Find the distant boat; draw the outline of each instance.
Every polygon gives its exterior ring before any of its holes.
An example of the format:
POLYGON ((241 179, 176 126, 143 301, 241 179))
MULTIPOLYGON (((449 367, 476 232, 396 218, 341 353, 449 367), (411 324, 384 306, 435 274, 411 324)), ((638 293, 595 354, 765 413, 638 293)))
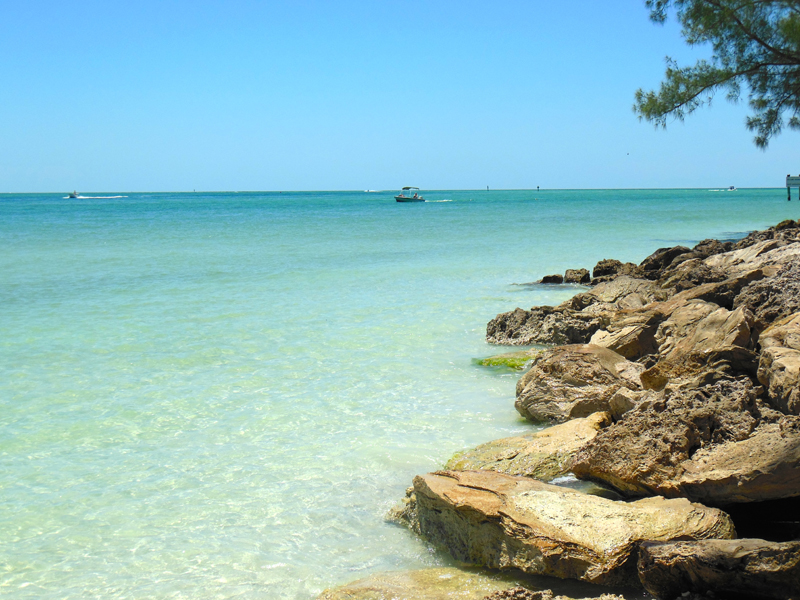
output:
POLYGON ((376 193, 379 191, 377 190, 368 189, 363 191, 366 193, 376 193))
POLYGON ((72 191, 74 192, 70 193, 68 197, 71 198, 78 198, 78 194, 77 191, 72 191))
POLYGON ((425 199, 417 192, 414 193, 413 196, 408 196, 404 193, 408 192, 410 194, 410 190, 419 190, 419 188, 411 186, 403 187, 399 195, 395 196, 395 200, 398 202, 425 202, 425 199))
POLYGON ((729 186, 728 190, 726 191, 736 191, 737 188, 734 186, 729 186))

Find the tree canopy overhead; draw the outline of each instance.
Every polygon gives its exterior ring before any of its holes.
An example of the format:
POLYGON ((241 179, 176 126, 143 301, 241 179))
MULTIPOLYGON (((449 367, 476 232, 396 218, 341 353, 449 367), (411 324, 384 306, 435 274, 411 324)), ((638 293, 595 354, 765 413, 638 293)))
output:
POLYGON ((716 92, 725 90, 728 100, 739 100, 744 86, 753 113, 746 120, 747 127, 756 133, 754 140, 757 147, 766 148, 771 138, 781 132, 785 123, 792 129, 800 129, 800 0, 646 0, 651 20, 662 24, 673 7, 682 26, 682 34, 690 45, 710 43, 714 49, 711 61, 700 60, 694 66, 680 67, 668 57, 665 78, 658 91, 636 91, 634 111, 642 118, 664 128, 669 118, 683 119, 699 107, 709 103, 716 92))

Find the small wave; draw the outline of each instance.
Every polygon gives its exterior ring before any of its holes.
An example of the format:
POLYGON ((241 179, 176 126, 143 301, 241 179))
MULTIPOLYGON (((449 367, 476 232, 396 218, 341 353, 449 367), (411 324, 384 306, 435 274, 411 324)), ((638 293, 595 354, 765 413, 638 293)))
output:
POLYGON ((442 200, 431 200, 425 201, 429 203, 434 203, 451 202, 454 200, 450 199, 444 199, 442 200))
POLYGON ((564 476, 558 477, 550 481, 551 485, 556 485, 574 483, 579 481, 573 474, 569 474, 564 476))

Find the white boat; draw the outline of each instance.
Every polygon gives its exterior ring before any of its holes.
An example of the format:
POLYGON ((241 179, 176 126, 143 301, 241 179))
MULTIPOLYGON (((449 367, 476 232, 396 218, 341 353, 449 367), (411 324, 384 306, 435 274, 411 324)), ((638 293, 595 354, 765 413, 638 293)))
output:
POLYGON ((425 202, 425 200, 418 192, 414 192, 413 196, 407 195, 406 196, 406 192, 411 193, 411 190, 419 190, 419 188, 411 186, 403 187, 399 195, 395 196, 395 200, 398 202, 425 202))
POLYGON ((726 191, 736 191, 737 188, 734 186, 729 186, 728 190, 726 191))
POLYGON ((74 192, 70 193, 68 197, 71 198, 78 198, 78 194, 77 191, 72 191, 74 192))

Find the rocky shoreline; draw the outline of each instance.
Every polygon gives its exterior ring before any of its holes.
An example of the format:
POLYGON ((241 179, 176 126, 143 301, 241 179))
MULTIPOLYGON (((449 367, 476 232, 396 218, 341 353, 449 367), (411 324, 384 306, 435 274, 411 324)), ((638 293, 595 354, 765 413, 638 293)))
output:
MULTIPOLYGON (((554 425, 536 433, 490 442, 452 457, 443 471, 416 476, 402 504, 389 515, 466 565, 496 570, 481 572, 442 569, 375 576, 322 594, 321 599, 366 598, 558 598, 539 580, 518 585, 500 575, 509 571, 523 577, 545 576, 640 590, 659 598, 800 598, 800 222, 787 221, 734 242, 705 240, 693 247, 661 248, 638 265, 603 259, 592 271, 576 269, 543 278, 542 283, 586 282, 592 287, 559 305, 518 309, 498 315, 487 324, 487 342, 510 346, 546 345, 545 349, 500 355, 488 364, 527 365, 516 386, 516 410, 529 421, 554 425), (553 483, 587 481, 582 491, 553 483)), ((598 589, 597 598, 621 598, 598 589)))

